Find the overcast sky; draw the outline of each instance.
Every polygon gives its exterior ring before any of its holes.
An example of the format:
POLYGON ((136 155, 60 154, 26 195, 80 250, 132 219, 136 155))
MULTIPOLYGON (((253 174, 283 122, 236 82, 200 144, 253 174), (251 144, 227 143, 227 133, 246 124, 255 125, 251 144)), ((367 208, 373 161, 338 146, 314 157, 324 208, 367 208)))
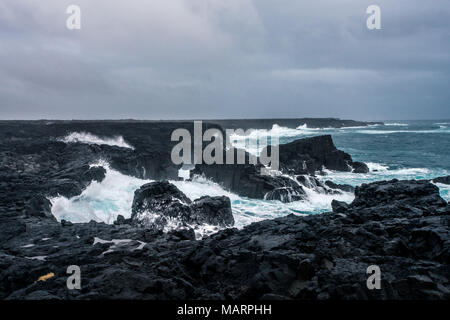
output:
POLYGON ((400 119, 450 119, 450 0, 394 0, 205 0, 0 0, 0 119, 106 119, 129 118, 144 119, 336 117, 367 120, 400 119), (374 3, 381 7, 381 30, 368 30, 366 26, 366 7, 374 3), (66 25, 66 9, 71 3, 81 7, 81 30, 67 30, 66 25))

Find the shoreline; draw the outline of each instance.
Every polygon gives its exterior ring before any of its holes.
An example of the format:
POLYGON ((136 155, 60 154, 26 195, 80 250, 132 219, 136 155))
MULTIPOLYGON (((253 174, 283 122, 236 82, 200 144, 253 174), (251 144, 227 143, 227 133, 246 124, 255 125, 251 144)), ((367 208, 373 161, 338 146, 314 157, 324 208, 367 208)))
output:
MULTIPOLYGON (((444 267, 450 263, 449 231, 450 206, 439 195, 439 189, 427 181, 380 181, 358 186, 354 189, 355 200, 351 203, 332 201, 333 212, 302 216, 291 215, 252 223, 239 230, 233 227, 229 197, 204 197, 188 200, 184 194, 169 183, 156 182, 142 187, 133 200, 133 215, 129 218, 119 218, 112 224, 94 222, 74 223, 64 220, 58 223, 52 213, 48 196, 61 195, 69 198, 79 195, 93 182, 102 182, 106 171, 101 165, 93 166, 100 159, 107 159, 114 169, 127 176, 160 181, 176 176, 178 168, 170 163, 170 133, 181 124, 193 125, 187 122, 162 122, 129 124, 92 121, 29 125, 11 122, 0 128, 3 169, 1 183, 5 191, 0 196, 0 254, 2 258, 0 276, 0 299, 213 299, 269 299, 273 298, 309 300, 352 299, 421 299, 427 295, 434 299, 450 299, 449 271, 444 267), (123 146, 63 142, 57 139, 75 131, 84 131, 107 137, 120 135, 123 146), (200 240, 195 240, 195 231, 187 225, 205 221, 227 227, 200 240), (366 268, 371 265, 379 265, 382 273, 382 289, 373 291, 366 287, 366 268), (67 268, 74 265, 81 268, 81 290, 73 290, 66 288, 67 268), (141 223, 138 212, 157 212, 163 219, 141 223), (167 232, 162 231, 167 223, 166 217, 181 219, 181 227, 167 232)), ((333 196, 344 190, 353 190, 352 186, 321 182, 314 175, 322 166, 355 175, 369 170, 366 164, 352 160, 350 155, 336 148, 330 135, 293 140, 282 146, 281 169, 285 175, 261 177, 252 165, 231 165, 226 168, 197 166, 196 173, 203 174, 239 195, 255 199, 269 199, 283 202, 298 201, 307 197, 304 188, 316 189, 333 196)), ((221 128, 218 124, 205 123, 206 128, 221 128)), ((447 182, 445 177, 437 181, 447 182)))

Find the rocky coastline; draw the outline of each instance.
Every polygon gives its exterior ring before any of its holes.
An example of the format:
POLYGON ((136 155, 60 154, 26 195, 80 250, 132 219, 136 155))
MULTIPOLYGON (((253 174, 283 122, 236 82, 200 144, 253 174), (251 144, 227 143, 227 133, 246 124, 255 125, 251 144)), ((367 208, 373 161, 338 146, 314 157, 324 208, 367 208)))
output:
MULTIPOLYGON (((304 199, 303 187, 318 188, 326 193, 355 192, 353 203, 332 202, 333 212, 304 216, 290 215, 280 218, 253 223, 239 230, 235 228, 230 202, 227 197, 206 197, 190 199, 167 180, 178 179, 178 168, 170 162, 170 134, 181 122, 78 122, 29 123, 3 122, 0 128, 0 188, 0 299, 16 300, 67 299, 89 300, 94 299, 306 299, 317 300, 340 299, 433 299, 448 300, 450 296, 450 205, 439 196, 439 189, 431 182, 448 183, 448 177, 437 178, 432 181, 381 181, 355 187, 320 181, 314 176, 322 167, 355 173, 368 171, 366 164, 353 161, 349 155, 334 146, 331 135, 298 140, 281 147, 280 156, 282 176, 262 176, 254 165, 197 166, 193 173, 202 174, 233 192, 251 198, 288 202, 304 199), (78 195, 93 181, 103 181, 106 172, 98 160, 107 161, 113 168, 126 175, 155 180, 135 191, 131 218, 118 217, 114 224, 57 221, 51 212, 48 196, 61 195, 72 197, 78 195), (58 139, 74 131, 91 133, 100 136, 120 135, 133 149, 102 144, 66 143, 58 139), (370 290, 366 285, 367 267, 377 265, 381 271, 381 290, 370 290), (69 290, 66 285, 69 265, 81 266, 81 290, 69 290), (223 229, 203 239, 196 239, 192 225, 204 223, 217 226, 223 229), (168 231, 164 229, 173 220, 180 224, 177 229, 168 231), (145 212, 157 213, 158 219, 149 219, 145 212)), ((207 127, 214 127, 219 124, 211 122, 207 127)))

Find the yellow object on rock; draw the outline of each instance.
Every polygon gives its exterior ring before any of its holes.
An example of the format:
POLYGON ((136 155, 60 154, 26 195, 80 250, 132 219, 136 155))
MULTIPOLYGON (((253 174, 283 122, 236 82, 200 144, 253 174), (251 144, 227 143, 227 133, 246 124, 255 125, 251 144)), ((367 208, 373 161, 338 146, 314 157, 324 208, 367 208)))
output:
POLYGON ((45 281, 49 279, 50 278, 54 277, 56 275, 52 272, 50 273, 49 273, 38 278, 36 282, 43 281, 45 281))

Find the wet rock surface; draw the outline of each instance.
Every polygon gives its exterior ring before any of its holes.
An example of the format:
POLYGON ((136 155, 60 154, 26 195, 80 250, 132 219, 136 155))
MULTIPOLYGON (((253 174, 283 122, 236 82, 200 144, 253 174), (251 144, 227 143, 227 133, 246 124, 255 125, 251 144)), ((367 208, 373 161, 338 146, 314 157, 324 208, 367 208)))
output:
POLYGON ((327 180, 326 182, 325 180, 325 185, 329 187, 330 188, 339 190, 347 192, 354 192, 355 188, 353 186, 345 184, 337 184, 332 181, 327 180))
MULTIPOLYGON (((350 186, 339 186, 335 184, 325 185, 311 176, 325 168, 332 170, 349 172, 353 170, 356 173, 368 173, 368 168, 366 164, 359 162, 353 162, 351 156, 335 147, 330 134, 297 140, 279 147, 280 163, 280 170, 285 176, 261 174, 263 166, 259 164, 255 165, 250 164, 250 154, 245 153, 246 164, 197 165, 191 174, 202 175, 218 183, 227 189, 242 196, 257 199, 279 200, 283 202, 290 202, 305 199, 305 193, 302 186, 315 189, 320 188, 327 192, 331 189, 344 191, 351 190, 350 186), (298 183, 294 182, 295 177, 298 183)), ((269 145, 267 153, 271 154, 271 149, 269 145)))
MULTIPOLYGON (((368 168, 364 163, 358 162, 353 162, 351 156, 343 151, 337 149, 334 144, 331 135, 318 136, 296 140, 286 144, 279 145, 280 165, 280 170, 285 173, 290 174, 312 174, 325 168, 331 170, 342 171, 347 172, 352 171, 352 166, 355 173, 361 173, 368 172, 368 168)), ((272 148, 270 145, 267 152, 270 154, 272 148)))
POLYGON ((436 183, 440 183, 450 185, 450 176, 445 176, 441 177, 438 177, 431 180, 432 182, 436 183))
POLYGON ((231 203, 229 198, 224 196, 220 197, 214 197, 206 196, 192 201, 174 185, 167 181, 156 181, 141 186, 135 193, 132 208, 131 222, 149 228, 164 229, 168 224, 171 219, 180 227, 197 224, 205 224, 226 227, 234 226, 234 220, 231 209, 231 203))
POLYGON ((13 215, 14 224, 7 225, 1 224, 2 238, 9 227, 16 226, 14 235, 1 240, 0 255, 0 298, 5 299, 261 299, 274 296, 293 299, 450 299, 450 237, 449 232, 450 206, 440 198, 436 187, 428 182, 404 181, 393 180, 365 185, 357 188, 355 201, 339 212, 305 216, 291 216, 254 223, 241 230, 226 229, 202 240, 195 240, 192 228, 166 233, 129 224, 108 225, 101 223, 63 224, 44 216, 13 215), (66 286, 68 265, 79 265, 81 270, 81 290, 69 290, 66 286), (367 277, 366 271, 369 265, 378 265, 381 271, 381 290, 369 290, 366 285, 367 277), (37 281, 40 277, 51 273, 55 275, 44 281, 37 281))
POLYGON ((367 173, 369 172, 369 168, 368 167, 365 163, 361 162, 353 162, 352 164, 352 168, 353 168, 352 172, 357 173, 367 173))
MULTIPOLYGON (((104 168, 91 166, 103 161, 122 174, 144 179, 162 180, 167 179, 178 179, 178 171, 182 165, 174 165, 171 159, 172 148, 179 142, 170 140, 172 132, 179 128, 185 128, 193 135, 193 122, 173 121, 7 121, 0 124, 0 167, 1 187, 10 189, 14 194, 10 201, 28 201, 27 194, 19 200, 16 195, 22 192, 54 197, 59 195, 70 198, 79 195, 91 181, 101 181, 104 177, 104 168), (133 148, 129 148, 103 144, 89 144, 78 141, 68 143, 61 141, 73 132, 81 134, 87 134, 108 140, 119 137, 122 141, 133 148)), ((259 199, 263 199, 268 192, 281 188, 288 187, 298 189, 290 193, 295 198, 302 191, 296 186, 286 186, 286 178, 261 174, 261 165, 249 164, 249 154, 245 153, 245 164, 221 165, 197 165, 193 173, 204 175, 228 189, 242 196, 259 199)), ((349 171, 352 163, 349 155, 335 148, 330 136, 322 136, 313 138, 302 139, 282 147, 281 158, 308 158, 312 164, 307 170, 300 170, 299 165, 303 166, 303 160, 301 163, 286 161, 281 163, 286 172, 310 173, 316 170, 321 170, 323 165, 330 169, 349 171)), ((352 122, 336 119, 310 119, 311 124, 345 125, 352 122)), ((215 123, 203 122, 203 130, 214 128, 224 131, 215 123)), ((257 120, 252 120, 249 124, 255 124, 257 120)), ((286 193, 284 190, 276 193, 286 193)))
MULTIPOLYGON (((147 228, 119 216, 115 224, 58 222, 51 214, 47 196, 62 195, 69 197, 80 194, 90 181, 102 181, 104 174, 102 167, 91 166, 103 158, 120 172, 138 177, 169 178, 179 168, 167 164, 170 131, 181 123, 132 123, 113 122, 109 123, 8 123, 0 127, 0 299, 268 299, 450 299, 450 213, 449 204, 440 197, 436 186, 426 181, 384 181, 361 186, 355 189, 355 200, 350 204, 334 203, 334 212, 305 216, 292 215, 252 224, 240 230, 228 228, 201 240, 195 240, 194 229, 185 228, 165 233, 157 228, 147 228), (86 131, 101 136, 121 135, 134 149, 111 146, 61 142, 56 139, 72 131, 86 131), (381 273, 381 290, 368 290, 366 269, 372 265, 380 266, 381 273), (80 266, 81 273, 81 290, 68 290, 66 283, 68 277, 67 268, 72 265, 80 266)), ((265 177, 254 174, 255 167, 241 166, 238 171, 243 175, 229 180, 231 185, 240 185, 242 192, 263 197, 268 192, 281 188, 289 188, 287 177, 265 177)), ((188 207, 203 212, 199 221, 214 221, 229 199, 222 197, 204 197, 187 203, 188 207)), ((169 188, 160 191, 161 201, 175 194, 176 202, 185 198, 169 188)), ((295 177, 302 186, 308 183, 324 188, 313 179, 295 177)), ((341 165, 342 157, 329 162, 341 165)), ((232 177, 236 168, 226 173, 232 177)))

